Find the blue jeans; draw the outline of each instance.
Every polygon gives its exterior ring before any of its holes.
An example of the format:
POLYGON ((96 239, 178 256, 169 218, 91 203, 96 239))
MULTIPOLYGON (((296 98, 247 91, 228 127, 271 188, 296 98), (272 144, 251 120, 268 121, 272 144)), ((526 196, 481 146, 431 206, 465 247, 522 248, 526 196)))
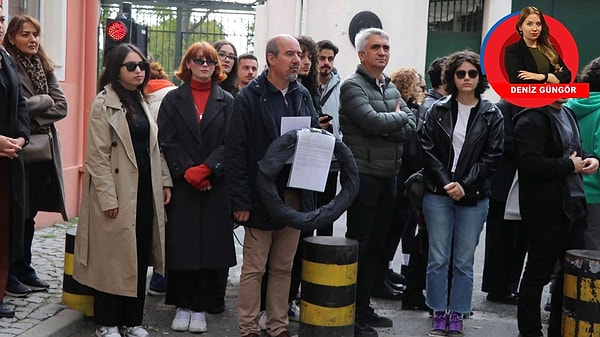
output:
POLYGON ((451 197, 426 193, 423 200, 423 211, 428 230, 429 246, 429 253, 426 282, 426 304, 435 311, 450 311, 464 314, 471 312, 471 305, 473 286, 473 273, 474 255, 484 223, 487 217, 489 201, 487 198, 479 200, 475 206, 458 206, 451 197), (450 295, 448 298, 448 273, 450 265, 452 269, 452 276, 450 288, 450 295))

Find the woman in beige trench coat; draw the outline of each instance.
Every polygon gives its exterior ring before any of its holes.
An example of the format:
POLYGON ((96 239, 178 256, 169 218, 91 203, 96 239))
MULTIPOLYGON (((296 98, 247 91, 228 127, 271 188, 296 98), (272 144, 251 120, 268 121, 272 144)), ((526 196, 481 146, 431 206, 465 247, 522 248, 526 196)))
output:
POLYGON ((146 96, 143 90, 149 78, 148 62, 136 46, 124 44, 113 48, 108 55, 104 71, 100 79, 100 91, 92 104, 88 128, 86 168, 79 222, 75 245, 74 279, 95 289, 94 302, 94 318, 100 326, 95 334, 100 337, 121 337, 117 326, 126 326, 125 337, 144 337, 149 335, 141 326, 145 296, 145 279, 148 265, 153 265, 156 271, 162 274, 164 267, 164 207, 170 200, 172 182, 158 145, 156 124, 148 108, 146 96))

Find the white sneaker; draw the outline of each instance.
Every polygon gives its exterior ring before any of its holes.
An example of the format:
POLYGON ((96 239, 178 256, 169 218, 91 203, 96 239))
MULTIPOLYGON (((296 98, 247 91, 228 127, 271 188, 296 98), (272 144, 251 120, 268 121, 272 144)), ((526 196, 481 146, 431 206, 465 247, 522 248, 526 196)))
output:
POLYGON ((127 327, 125 330, 125 337, 145 337, 149 336, 149 333, 141 326, 137 326, 133 327, 127 327))
POLYGON ((261 310, 258 316, 258 324, 261 330, 266 331, 267 331, 266 323, 267 321, 267 317, 266 310, 263 310, 262 312, 261 310))
POLYGON ((288 313, 288 317, 290 321, 299 321, 300 315, 300 309, 295 300, 292 300, 289 306, 288 313))
POLYGON ((194 312, 191 314, 191 318, 189 326, 189 332, 196 333, 200 333, 207 332, 206 312, 194 312))
POLYGON ((177 308, 175 317, 172 322, 171 326, 172 330, 177 331, 188 331, 190 322, 191 312, 189 309, 179 308, 177 308))
POLYGON ((99 337, 122 337, 119 331, 117 326, 107 327, 109 326, 102 326, 96 329, 96 336, 99 337))

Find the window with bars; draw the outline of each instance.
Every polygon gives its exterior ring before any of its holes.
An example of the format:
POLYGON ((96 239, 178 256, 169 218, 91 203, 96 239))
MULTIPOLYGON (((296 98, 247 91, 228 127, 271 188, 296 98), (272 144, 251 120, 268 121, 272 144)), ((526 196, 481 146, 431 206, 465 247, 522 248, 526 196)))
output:
POLYGON ((449 32, 482 33, 483 7, 484 0, 430 0, 429 5, 429 12, 428 25, 429 31, 449 32))

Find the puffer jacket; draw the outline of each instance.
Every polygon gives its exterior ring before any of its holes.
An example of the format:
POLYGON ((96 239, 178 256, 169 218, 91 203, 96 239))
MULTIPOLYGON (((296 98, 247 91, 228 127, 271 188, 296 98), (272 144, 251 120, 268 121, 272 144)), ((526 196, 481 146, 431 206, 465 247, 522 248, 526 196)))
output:
POLYGON ((364 69, 362 65, 358 65, 356 72, 348 77, 342 84, 340 92, 340 124, 344 142, 351 149, 360 173, 385 178, 395 176, 398 172, 402 162, 403 146, 408 134, 415 132, 416 126, 416 118, 402 99, 394 84, 390 82, 390 78, 386 76, 383 95, 377 84, 377 80, 364 69), (401 111, 395 111, 397 101, 401 101, 401 111))
POLYGON ((419 131, 427 189, 434 194, 447 195, 443 187, 449 183, 455 181, 461 185, 465 192, 465 197, 459 202, 465 205, 473 204, 478 200, 490 195, 491 177, 497 168, 503 153, 504 135, 503 116, 499 109, 491 102, 482 98, 475 108, 477 112, 469 124, 454 176, 451 172, 454 155, 452 136, 455 124, 452 112, 457 110, 457 101, 450 95, 439 100, 427 111, 423 128, 419 131))
MULTIPOLYGON (((231 207, 233 212, 246 210, 250 211, 250 217, 245 226, 267 230, 275 230, 283 228, 285 224, 276 223, 268 214, 258 193, 258 187, 256 181, 259 160, 263 159, 266 151, 273 140, 280 136, 280 132, 275 125, 272 108, 269 101, 274 94, 281 95, 267 80, 268 69, 264 72, 242 89, 234 99, 233 110, 230 120, 225 140, 224 155, 224 170, 226 182, 229 191, 231 207)), ((318 127, 317 114, 312 102, 311 96, 306 88, 294 81, 289 84, 287 95, 289 102, 294 105, 294 116, 310 116, 312 127, 318 127)), ((312 193, 304 192, 301 211, 306 211, 315 204, 312 199, 312 193)))

